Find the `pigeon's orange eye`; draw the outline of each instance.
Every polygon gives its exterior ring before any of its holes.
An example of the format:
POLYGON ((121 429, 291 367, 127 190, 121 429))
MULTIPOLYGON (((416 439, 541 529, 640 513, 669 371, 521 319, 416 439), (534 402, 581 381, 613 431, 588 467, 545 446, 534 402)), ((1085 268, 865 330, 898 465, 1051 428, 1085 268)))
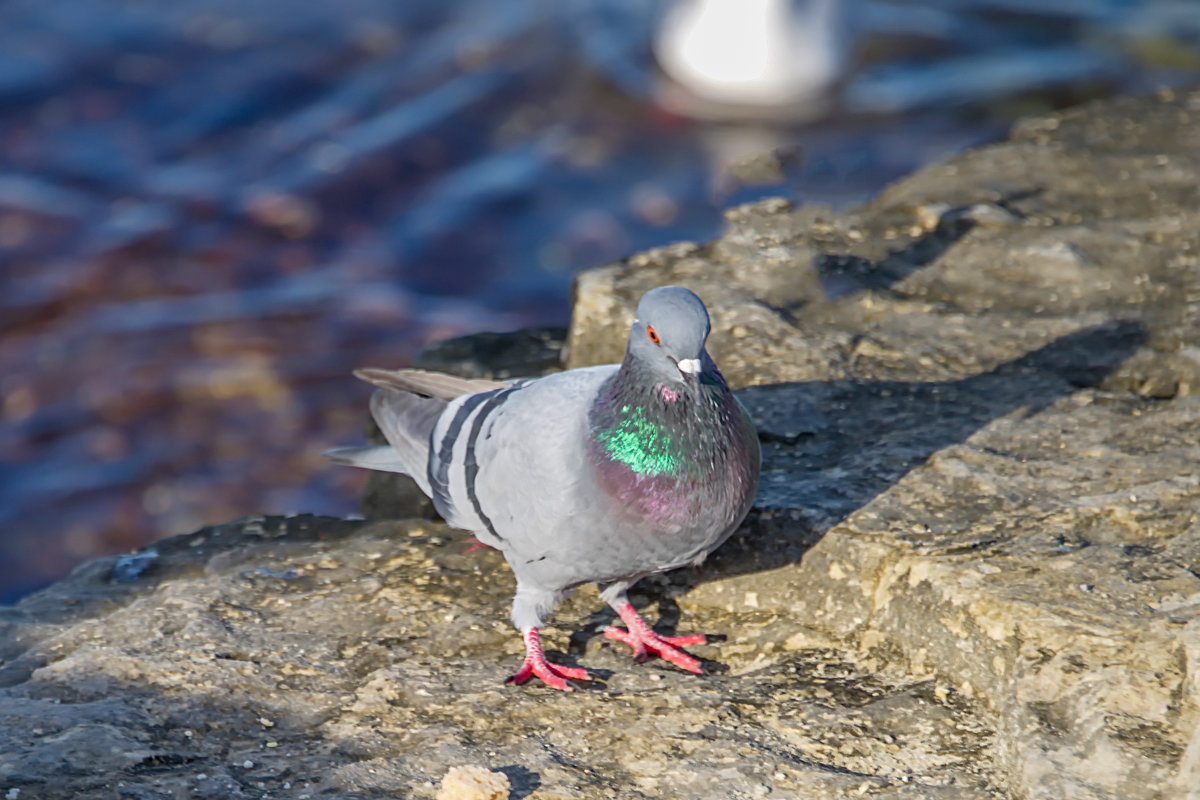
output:
POLYGON ((659 337, 655 330, 652 326, 647 326, 647 334, 649 339, 653 342, 657 344, 660 342, 659 337))

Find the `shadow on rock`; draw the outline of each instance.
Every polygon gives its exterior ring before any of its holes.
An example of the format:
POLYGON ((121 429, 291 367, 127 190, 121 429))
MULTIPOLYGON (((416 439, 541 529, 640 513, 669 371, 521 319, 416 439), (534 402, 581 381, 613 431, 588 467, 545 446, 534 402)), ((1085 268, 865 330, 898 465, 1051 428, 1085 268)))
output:
POLYGON ((541 780, 537 773, 519 765, 502 766, 498 771, 504 773, 508 778, 511 786, 509 800, 521 800, 541 788, 541 780))
POLYGON ((917 238, 907 247, 896 251, 877 261, 847 254, 822 254, 814 259, 814 265, 818 272, 828 297, 833 298, 861 288, 886 289, 901 281, 914 272, 934 262, 968 233, 975 225, 974 220, 962 215, 943 215, 935 228, 925 235, 917 238))
MULTIPOLYGON (((1079 388, 1097 387, 1142 345, 1146 333, 1138 322, 1117 321, 1082 329, 988 372, 952 382, 909 383, 893 381, 772 384, 744 389, 738 395, 756 421, 763 447, 763 468, 756 505, 741 529, 700 568, 678 572, 671 580, 690 585, 713 578, 764 571, 799 561, 827 530, 884 492, 941 449, 961 443, 992 422, 1014 413, 1033 415, 1079 388)), ((965 516, 987 514, 988 508, 962 508, 965 516)), ((907 525, 920 524, 922 520, 906 520, 907 525)))
MULTIPOLYGON (((975 216, 977 210, 970 206, 959 206, 948 210, 940 216, 935 226, 923 235, 916 237, 908 246, 894 251, 877 261, 847 253, 822 253, 814 258, 813 264, 818 274, 827 300, 864 288, 886 291, 919 270, 937 262, 943 255, 971 232, 980 222, 975 216)), ((1023 216, 1016 208, 1020 202, 1042 194, 1043 189, 1037 188, 1007 194, 987 207, 1001 214, 1010 214, 1015 221, 1023 216)))

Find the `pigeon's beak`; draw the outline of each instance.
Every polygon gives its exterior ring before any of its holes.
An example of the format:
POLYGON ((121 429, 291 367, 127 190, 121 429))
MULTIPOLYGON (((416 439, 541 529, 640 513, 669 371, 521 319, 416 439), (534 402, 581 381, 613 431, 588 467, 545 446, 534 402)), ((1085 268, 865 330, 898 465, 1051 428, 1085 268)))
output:
POLYGON ((701 361, 697 358, 691 359, 684 359, 677 362, 678 368, 685 377, 697 375, 702 370, 701 361))

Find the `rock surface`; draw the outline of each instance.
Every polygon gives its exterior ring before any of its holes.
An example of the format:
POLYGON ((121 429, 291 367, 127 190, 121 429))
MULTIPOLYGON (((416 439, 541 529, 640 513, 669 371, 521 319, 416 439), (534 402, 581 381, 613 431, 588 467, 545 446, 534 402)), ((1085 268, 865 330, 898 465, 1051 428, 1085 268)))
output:
MULTIPOLYGON (((718 784, 733 798, 778 793, 825 797, 986 798, 995 796, 988 747, 993 737, 966 701, 927 678, 910 678, 896 670, 864 671, 835 647, 816 647, 798 634, 805 621, 787 612, 744 608, 747 596, 695 607, 674 598, 687 584, 657 582, 639 600, 653 597, 668 624, 685 604, 689 626, 730 632, 728 643, 695 649, 729 669, 702 680, 658 664, 635 665, 603 640, 596 591, 584 591, 563 606, 547 644, 602 676, 595 688, 568 695, 536 687, 506 688, 501 679, 520 664, 521 644, 505 618, 514 583, 494 550, 462 554, 463 541, 428 522, 356 523, 327 518, 253 519, 161 542, 135 576, 119 558, 95 561, 6 615, 0 702, 0 786, 37 798, 435 797, 438 782, 452 767, 479 764, 506 774, 517 798, 708 797, 718 784)), ((762 602, 782 588, 762 587, 762 602)))
POLYGON ((907 664, 910 676, 931 674, 991 711, 998 735, 991 752, 1005 789, 1016 797, 1200 797, 1200 397, 1200 128, 1200 92, 1092 106, 1018 125, 1008 142, 967 153, 891 187, 869 207, 842 217, 773 201, 730 212, 730 233, 709 245, 676 244, 582 276, 569 341, 569 366, 613 360, 640 292, 665 282, 686 282, 713 306, 713 353, 734 384, 759 384, 743 392, 765 440, 764 479, 756 510, 780 531, 780 547, 760 538, 740 541, 744 557, 726 549, 687 596, 688 603, 718 605, 753 589, 767 609, 786 608, 818 633, 854 646, 860 667, 907 664))
POLYGON ((1103 104, 1019 124, 1009 141, 977 150, 894 185, 868 207, 840 216, 770 201, 730 212, 730 232, 710 245, 675 244, 581 276, 568 343, 569 366, 617 359, 633 304, 645 287, 686 282, 712 307, 712 351, 760 425, 765 465, 758 504, 744 528, 704 566, 643 582, 632 599, 663 627, 727 634, 728 639, 695 649, 713 673, 699 679, 654 662, 637 666, 597 633, 608 618, 591 588, 559 607, 547 645, 602 678, 574 695, 501 685, 522 650, 506 619, 513 580, 494 551, 464 552, 463 537, 432 521, 358 522, 306 517, 246 520, 157 543, 152 552, 85 563, 72 577, 0 614, 0 790, 24 798, 432 797, 450 767, 475 765, 506 774, 514 797, 1200 798, 1200 397, 1200 91, 1103 104))

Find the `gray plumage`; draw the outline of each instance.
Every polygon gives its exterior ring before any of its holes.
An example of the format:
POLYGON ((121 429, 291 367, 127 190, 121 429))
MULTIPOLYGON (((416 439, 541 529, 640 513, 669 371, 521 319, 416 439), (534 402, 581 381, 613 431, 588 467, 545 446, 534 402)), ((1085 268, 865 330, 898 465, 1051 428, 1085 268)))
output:
POLYGON ((581 670, 546 663, 537 642, 537 627, 568 591, 587 582, 601 583, 603 597, 629 624, 631 630, 612 633, 644 653, 642 645, 691 671, 699 671, 696 661, 670 643, 694 643, 695 637, 671 640, 650 632, 625 599, 626 589, 643 576, 700 561, 731 534, 748 511, 758 482, 759 450, 753 427, 704 349, 710 322, 700 298, 679 286, 650 290, 639 304, 623 364, 573 370, 515 383, 467 380, 419 371, 360 370, 354 374, 378 387, 370 408, 390 446, 338 449, 328 454, 339 463, 411 475, 451 525, 473 532, 481 542, 501 550, 518 579, 511 620, 526 635, 527 663, 513 680, 519 683, 532 673, 560 689, 563 676, 580 677, 581 670))

